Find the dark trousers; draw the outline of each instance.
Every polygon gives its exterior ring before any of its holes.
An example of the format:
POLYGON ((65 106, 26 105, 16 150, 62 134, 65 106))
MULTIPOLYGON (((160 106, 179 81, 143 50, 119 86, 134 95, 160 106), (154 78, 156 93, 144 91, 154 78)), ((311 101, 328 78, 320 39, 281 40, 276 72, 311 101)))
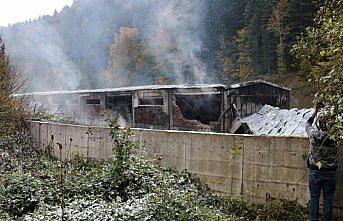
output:
POLYGON ((325 171, 309 169, 309 179, 310 201, 310 220, 312 221, 319 220, 319 200, 322 189, 323 191, 324 217, 324 221, 331 221, 332 219, 333 207, 332 202, 335 190, 336 185, 336 181, 337 171, 325 171))

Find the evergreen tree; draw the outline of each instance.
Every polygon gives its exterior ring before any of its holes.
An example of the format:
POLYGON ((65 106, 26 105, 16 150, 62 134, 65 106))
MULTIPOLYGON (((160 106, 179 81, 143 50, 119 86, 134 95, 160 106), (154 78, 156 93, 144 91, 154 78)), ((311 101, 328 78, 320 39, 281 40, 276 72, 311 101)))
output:
POLYGON ((247 40, 248 42, 247 36, 248 30, 247 28, 243 28, 237 32, 237 35, 234 40, 236 46, 238 50, 238 59, 236 63, 236 67, 235 76, 237 76, 241 82, 243 82, 247 80, 251 74, 251 58, 248 53, 248 45, 247 40))
POLYGON ((246 22, 248 30, 247 34, 248 42, 248 53, 251 58, 251 64, 252 72, 255 76, 259 76, 273 73, 276 69, 276 54, 275 50, 277 43, 275 36, 271 33, 267 31, 267 25, 274 5, 274 1, 266 0, 248 0, 246 8, 246 22))
MULTIPOLYGON (((291 65, 299 62, 294 59, 294 57, 290 55, 289 50, 290 52, 292 46, 296 40, 297 36, 304 32, 306 28, 313 25, 313 20, 317 11, 322 4, 323 6, 323 0, 288 0, 287 5, 287 14, 284 20, 284 27, 287 27, 287 33, 285 37, 285 57, 287 65, 287 69, 289 70, 292 68, 291 65)), ((300 68, 301 72, 305 71, 301 66, 305 66, 300 64, 300 68)))
POLYGON ((285 50, 286 46, 285 41, 285 36, 287 35, 288 31, 288 27, 285 27, 284 21, 287 15, 287 0, 280 0, 277 5, 273 10, 272 16, 269 21, 267 29, 268 30, 275 34, 275 35, 278 39, 278 43, 276 48, 277 60, 277 66, 278 74, 283 76, 286 72, 285 50))
POLYGON ((238 30, 244 27, 244 12, 245 2, 241 0, 214 0, 209 2, 209 8, 206 21, 205 21, 207 37, 205 42, 206 52, 202 54, 209 68, 209 72, 213 72, 213 79, 219 83, 223 80, 227 82, 233 79, 232 73, 232 67, 238 58, 238 52, 233 42, 235 36, 238 30))

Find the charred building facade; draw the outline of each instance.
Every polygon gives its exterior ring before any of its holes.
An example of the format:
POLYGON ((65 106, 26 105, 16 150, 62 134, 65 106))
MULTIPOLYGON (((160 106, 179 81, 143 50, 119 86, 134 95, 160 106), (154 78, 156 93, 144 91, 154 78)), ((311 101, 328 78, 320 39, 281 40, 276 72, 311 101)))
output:
POLYGON ((207 85, 155 85, 105 89, 66 91, 38 92, 16 95, 14 96, 28 96, 33 102, 34 108, 42 106, 57 117, 84 124, 106 124, 106 118, 116 119, 121 126, 125 126, 156 129, 165 129, 188 130, 225 132, 226 124, 224 118, 218 121, 220 115, 228 106, 227 100, 228 92, 224 85, 216 84, 209 84, 207 85))
POLYGON ((275 107, 279 107, 283 109, 290 109, 290 95, 291 89, 277 85, 266 81, 260 80, 256 80, 232 85, 228 87, 229 93, 229 104, 235 104, 237 110, 240 116, 247 116, 258 112, 263 106, 267 104, 275 107))
POLYGON ((288 108, 289 102, 289 89, 285 89, 271 84, 267 82, 258 81, 254 83, 250 82, 245 84, 228 86, 217 84, 185 85, 155 85, 117 88, 86 90, 64 91, 39 92, 16 95, 14 96, 27 96, 32 100, 33 110, 40 106, 47 109, 49 113, 53 114, 58 118, 89 125, 105 125, 108 118, 112 119, 116 119, 121 126, 156 129, 183 130, 208 131, 219 132, 228 132, 232 121, 234 118, 233 109, 243 116, 258 112, 261 107, 266 104, 288 108))

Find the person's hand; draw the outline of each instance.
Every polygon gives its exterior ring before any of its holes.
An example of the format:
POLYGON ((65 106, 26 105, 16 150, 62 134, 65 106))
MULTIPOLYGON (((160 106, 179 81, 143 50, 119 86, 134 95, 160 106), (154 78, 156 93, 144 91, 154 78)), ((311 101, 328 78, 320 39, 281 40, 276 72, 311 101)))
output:
POLYGON ((316 108, 319 110, 323 108, 324 108, 324 104, 322 102, 318 102, 316 105, 316 108))
POLYGON ((315 118, 320 109, 324 108, 324 104, 322 102, 318 102, 315 107, 314 110, 314 111, 311 116, 313 118, 315 118))
POLYGON ((315 110, 317 113, 320 109, 324 108, 324 104, 322 102, 318 102, 316 105, 315 110))

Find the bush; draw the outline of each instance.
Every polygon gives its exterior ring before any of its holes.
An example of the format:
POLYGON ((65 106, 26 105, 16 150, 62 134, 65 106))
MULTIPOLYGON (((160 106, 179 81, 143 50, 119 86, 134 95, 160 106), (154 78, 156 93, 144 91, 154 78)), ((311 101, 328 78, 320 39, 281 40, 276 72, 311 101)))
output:
POLYGON ((7 213, 15 218, 19 217, 26 213, 33 212, 36 207, 42 200, 42 182, 41 182, 30 174, 16 172, 7 176, 2 180, 0 188, 0 207, 3 212, 7 213))

